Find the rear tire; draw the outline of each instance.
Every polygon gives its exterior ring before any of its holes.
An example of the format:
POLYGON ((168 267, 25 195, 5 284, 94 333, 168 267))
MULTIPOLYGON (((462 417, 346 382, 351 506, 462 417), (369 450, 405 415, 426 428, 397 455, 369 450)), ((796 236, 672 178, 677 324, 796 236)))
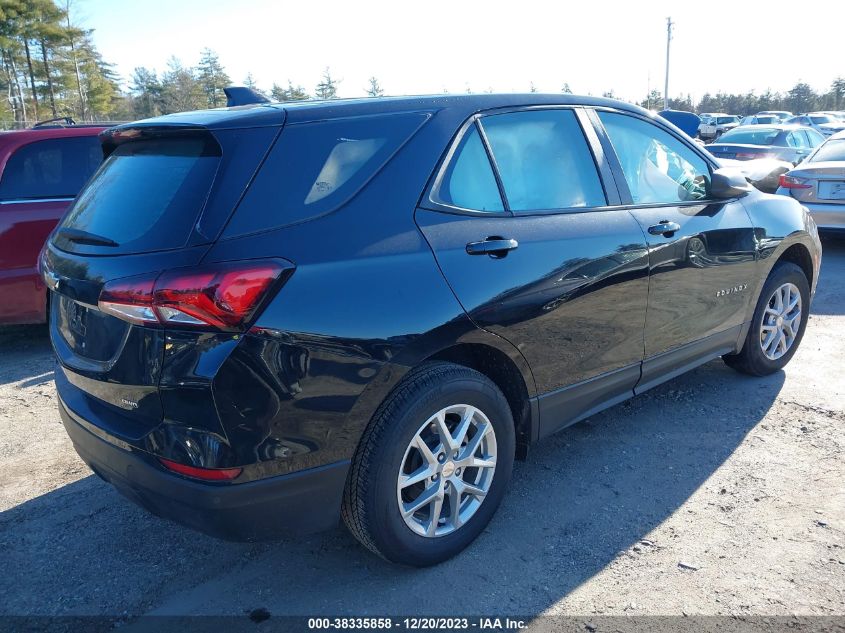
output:
POLYGON ((790 360, 798 348, 803 337, 809 314, 810 289, 806 276, 800 267, 790 262, 780 262, 775 265, 761 291, 744 344, 740 352, 721 357, 728 366, 742 373, 757 376, 769 375, 782 369, 790 360), (788 309, 795 302, 795 307, 788 309))
POLYGON ((459 553, 479 535, 493 516, 503 496, 512 471, 515 448, 514 425, 510 408, 503 394, 492 381, 477 371, 451 363, 437 362, 426 364, 411 372, 378 409, 364 433, 352 462, 343 497, 342 517, 349 530, 367 549, 392 562, 414 566, 427 566, 439 563, 459 553), (432 501, 411 510, 430 496, 432 501))

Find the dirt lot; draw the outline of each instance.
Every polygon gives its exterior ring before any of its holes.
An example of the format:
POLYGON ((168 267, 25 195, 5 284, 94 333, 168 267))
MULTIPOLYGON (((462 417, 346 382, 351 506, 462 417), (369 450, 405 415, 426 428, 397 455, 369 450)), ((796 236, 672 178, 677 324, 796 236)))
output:
POLYGON ((819 291, 802 347, 786 371, 760 380, 739 376, 717 361, 563 432, 532 450, 527 462, 517 464, 509 495, 484 535, 461 556, 434 569, 414 570, 392 566, 365 552, 343 529, 305 539, 258 545, 223 543, 153 517, 126 501, 89 471, 73 452, 56 413, 49 344, 43 328, 17 328, 0 336, 0 614, 244 614, 261 607, 273 614, 541 614, 845 614, 845 241, 827 240, 819 291))

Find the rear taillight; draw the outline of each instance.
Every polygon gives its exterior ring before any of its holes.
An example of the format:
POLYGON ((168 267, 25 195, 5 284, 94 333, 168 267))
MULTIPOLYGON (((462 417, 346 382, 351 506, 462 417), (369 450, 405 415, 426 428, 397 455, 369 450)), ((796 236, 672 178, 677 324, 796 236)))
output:
POLYGON ((99 295, 98 307, 102 311, 136 324, 156 324, 201 327, 211 326, 226 330, 241 330, 246 326, 270 291, 289 276, 292 268, 275 261, 248 261, 216 264, 190 269, 166 271, 156 276, 134 277, 115 280, 106 284, 99 295))
POLYGON ((163 458, 158 458, 161 464, 170 471, 189 477, 206 481, 229 481, 235 478, 242 473, 243 468, 223 468, 213 469, 191 466, 183 464, 163 458))
POLYGON ((801 179, 783 173, 779 178, 779 187, 789 189, 810 189, 812 186, 801 179))

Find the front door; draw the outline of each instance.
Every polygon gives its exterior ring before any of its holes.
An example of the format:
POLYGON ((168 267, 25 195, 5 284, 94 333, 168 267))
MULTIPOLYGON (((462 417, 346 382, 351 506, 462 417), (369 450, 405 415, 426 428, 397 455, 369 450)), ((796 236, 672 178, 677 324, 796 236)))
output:
POLYGON ((756 267, 754 231, 750 219, 740 200, 709 200, 708 196, 711 168, 710 163, 685 141, 653 122, 632 115, 602 110, 598 116, 615 153, 622 173, 620 187, 632 214, 642 228, 648 241, 650 274, 648 307, 645 331, 645 361, 641 386, 651 386, 651 381, 665 378, 706 357, 733 350, 751 298, 756 267))

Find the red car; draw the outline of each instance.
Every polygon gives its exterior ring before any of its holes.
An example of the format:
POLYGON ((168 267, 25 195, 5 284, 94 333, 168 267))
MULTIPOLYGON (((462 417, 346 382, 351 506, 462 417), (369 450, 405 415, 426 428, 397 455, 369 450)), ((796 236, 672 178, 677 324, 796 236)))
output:
POLYGON ((102 160, 102 152, 98 136, 105 126, 72 126, 50 125, 20 131, 0 132, 0 325, 42 323, 46 320, 46 288, 37 271, 37 260, 41 247, 59 219, 102 160))

